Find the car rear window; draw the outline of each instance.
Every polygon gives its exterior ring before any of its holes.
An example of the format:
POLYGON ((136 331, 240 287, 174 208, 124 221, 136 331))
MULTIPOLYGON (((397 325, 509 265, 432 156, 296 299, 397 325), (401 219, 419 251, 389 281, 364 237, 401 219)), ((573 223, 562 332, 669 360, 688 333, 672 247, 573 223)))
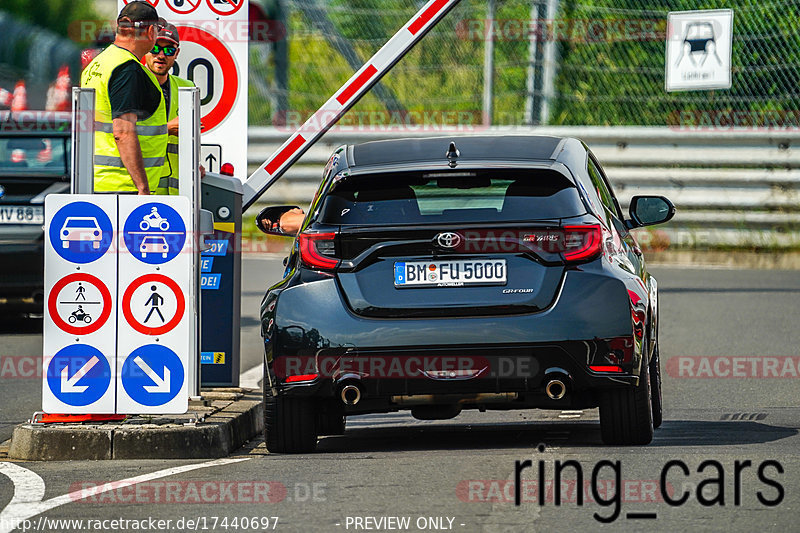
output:
POLYGON ((65 137, 27 136, 10 136, 8 137, 0 137, 0 172, 6 173, 15 172, 23 173, 28 172, 63 174, 67 172, 67 154, 65 137))
POLYGON ((389 173, 352 177, 334 185, 323 202, 318 221, 326 224, 345 225, 375 225, 460 223, 479 222, 503 222, 572 217, 586 212, 574 183, 561 173, 551 170, 505 170, 468 171, 466 172, 389 173))

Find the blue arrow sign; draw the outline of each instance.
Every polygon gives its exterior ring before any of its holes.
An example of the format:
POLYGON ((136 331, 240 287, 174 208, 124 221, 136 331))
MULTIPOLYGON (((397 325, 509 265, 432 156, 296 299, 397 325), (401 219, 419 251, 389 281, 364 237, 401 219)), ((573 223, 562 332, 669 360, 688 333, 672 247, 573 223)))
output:
POLYGON ((132 400, 142 405, 149 406, 155 406, 164 405, 175 397, 181 389, 184 379, 184 369, 181 359, 171 350, 158 344, 148 344, 135 349, 126 359, 121 370, 121 382, 126 392, 132 400))
POLYGON ((109 248, 114 238, 114 231, 108 215, 99 206, 86 202, 79 201, 65 205, 57 211, 50 221, 49 232, 50 243, 57 254, 67 261, 74 263, 83 264, 92 262, 103 256, 109 248))
POLYGON ((110 385, 111 377, 110 366, 106 357, 98 350, 90 345, 69 345, 58 351, 49 364, 47 370, 47 384, 57 399, 66 404, 73 406, 87 406, 99 400, 105 393, 110 385))
POLYGON ((185 225, 180 215, 171 206, 158 202, 149 202, 134 209, 128 217, 123 227, 125 244, 132 256, 147 264, 163 264, 173 259, 183 248, 186 237, 185 225))

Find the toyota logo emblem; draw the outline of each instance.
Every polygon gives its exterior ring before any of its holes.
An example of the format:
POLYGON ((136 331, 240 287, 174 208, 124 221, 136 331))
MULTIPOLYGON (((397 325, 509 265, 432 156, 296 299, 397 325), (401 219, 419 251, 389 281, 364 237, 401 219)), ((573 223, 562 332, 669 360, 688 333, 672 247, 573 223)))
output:
POLYGON ((444 232, 437 235, 435 239, 436 244, 440 247, 450 249, 458 247, 462 241, 462 237, 458 233, 450 232, 444 232))

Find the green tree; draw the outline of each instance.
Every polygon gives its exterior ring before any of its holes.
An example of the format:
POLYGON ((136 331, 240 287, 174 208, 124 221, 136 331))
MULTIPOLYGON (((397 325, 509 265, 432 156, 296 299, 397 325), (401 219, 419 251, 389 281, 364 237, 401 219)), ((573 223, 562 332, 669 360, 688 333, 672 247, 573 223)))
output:
POLYGON ((59 35, 66 37, 77 34, 74 30, 75 24, 82 20, 97 20, 98 16, 94 9, 92 0, 38 0, 35 4, 30 0, 3 0, 0 11, 6 12, 18 19, 47 29, 59 35))

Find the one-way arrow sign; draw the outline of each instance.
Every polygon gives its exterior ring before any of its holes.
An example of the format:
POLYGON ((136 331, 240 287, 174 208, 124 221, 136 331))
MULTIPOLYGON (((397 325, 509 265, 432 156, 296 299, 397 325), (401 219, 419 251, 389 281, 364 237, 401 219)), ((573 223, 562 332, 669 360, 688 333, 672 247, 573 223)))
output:
POLYGON ((69 375, 69 367, 65 366, 61 371, 60 376, 60 389, 62 393, 82 393, 89 389, 87 385, 79 386, 75 384, 94 367, 100 360, 96 356, 92 356, 90 360, 85 364, 70 378, 69 375))
POLYGON ((117 413, 184 413, 188 407, 188 399, 186 395, 185 369, 182 361, 175 352, 165 346, 157 344, 148 344, 137 348, 128 355, 122 367, 120 378, 123 395, 118 387, 117 413))
POLYGON ((114 412, 114 394, 107 394, 111 380, 112 373, 108 359, 99 349, 87 344, 81 343, 66 346, 54 354, 47 365, 44 380, 46 385, 43 391, 43 410, 48 413, 89 413, 114 412))
POLYGON ((141 369, 156 385, 144 386, 143 387, 146 391, 152 393, 168 393, 170 389, 170 371, 168 367, 164 366, 164 375, 163 379, 159 376, 138 356, 133 360, 141 369))

